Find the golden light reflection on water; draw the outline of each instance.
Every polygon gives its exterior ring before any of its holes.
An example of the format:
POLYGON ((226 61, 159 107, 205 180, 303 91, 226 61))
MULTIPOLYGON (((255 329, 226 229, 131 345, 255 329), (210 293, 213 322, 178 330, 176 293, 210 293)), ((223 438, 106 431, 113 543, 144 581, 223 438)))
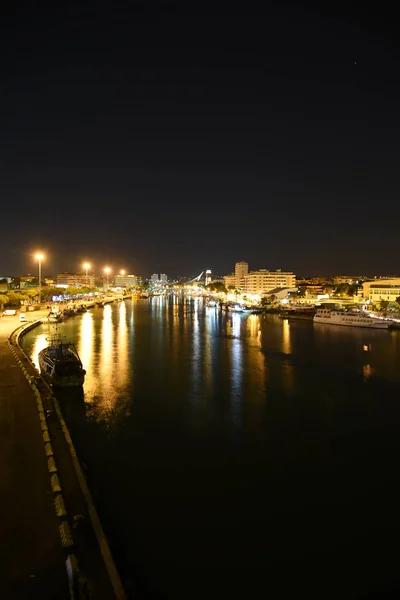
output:
POLYGON ((257 315, 254 314, 249 316, 247 319, 247 329, 252 342, 260 348, 261 348, 261 333, 260 320, 257 315))
POLYGON ((38 370, 40 371, 39 363, 38 360, 38 356, 39 352, 48 346, 49 344, 47 340, 48 334, 44 333, 45 334, 41 334, 36 337, 33 345, 31 354, 32 360, 38 370))
POLYGON ((81 317, 80 328, 80 342, 78 350, 83 366, 86 372, 84 386, 85 391, 90 392, 94 392, 98 384, 94 371, 93 364, 93 355, 94 333, 93 316, 91 312, 87 312, 81 317))
POLYGON ((282 322, 282 351, 286 354, 291 354, 292 350, 291 348, 290 331, 290 327, 289 323, 287 319, 283 319, 282 322))
POLYGON ((113 335, 112 310, 111 306, 108 304, 104 307, 101 333, 101 337, 99 363, 99 375, 101 390, 101 407, 107 409, 112 409, 116 401, 114 384, 113 384, 115 372, 114 372, 113 349, 113 335))
POLYGON ((125 302, 121 302, 119 309, 119 316, 117 336, 117 350, 116 375, 119 387, 125 386, 129 378, 129 368, 128 343, 127 335, 128 329, 126 319, 126 307, 125 302))

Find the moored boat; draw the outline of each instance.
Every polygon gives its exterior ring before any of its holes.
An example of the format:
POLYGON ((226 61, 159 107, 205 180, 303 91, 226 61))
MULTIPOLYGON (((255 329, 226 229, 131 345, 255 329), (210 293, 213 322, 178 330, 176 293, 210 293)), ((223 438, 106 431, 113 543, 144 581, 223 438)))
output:
POLYGON ((61 312, 57 311, 51 311, 48 315, 47 319, 49 323, 50 322, 57 323, 62 321, 63 317, 61 312))
POLYGON ((78 353, 73 343, 64 341, 59 335, 48 339, 49 345, 38 353, 38 360, 41 374, 45 380, 54 387, 78 387, 83 385, 85 373, 83 366, 78 353))
POLYGON ((338 325, 358 327, 363 327, 381 329, 387 329, 392 326, 392 321, 385 319, 376 318, 362 312, 353 312, 339 311, 327 309, 318 309, 314 317, 314 323, 318 323, 338 325))

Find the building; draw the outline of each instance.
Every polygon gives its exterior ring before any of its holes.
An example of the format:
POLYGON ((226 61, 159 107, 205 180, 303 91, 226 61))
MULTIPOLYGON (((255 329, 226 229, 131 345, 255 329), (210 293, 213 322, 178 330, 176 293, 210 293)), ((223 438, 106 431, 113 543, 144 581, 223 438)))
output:
POLYGON ((161 272, 160 277, 159 281, 160 283, 160 284, 164 285, 168 283, 168 278, 166 274, 162 274, 161 272))
POLYGON ((233 273, 229 275, 223 277, 225 287, 228 289, 231 287, 235 288, 236 286, 236 275, 233 273))
POLYGON ((20 289, 22 289, 32 287, 36 287, 38 284, 38 278, 34 275, 27 274, 29 275, 24 275, 20 276, 20 289))
POLYGON ((116 274, 114 280, 115 278, 115 286, 118 287, 136 287, 141 285, 141 278, 136 275, 132 274, 116 274))
POLYGON ((280 270, 274 271, 269 271, 265 269, 261 269, 257 271, 253 271, 245 275, 244 276, 244 283, 243 288, 246 293, 261 295, 269 294, 276 288, 296 288, 296 278, 294 272, 284 272, 280 270))
POLYGON ((337 286, 343 284, 350 284, 350 285, 358 283, 364 278, 360 276, 351 276, 337 275, 339 276, 334 276, 333 281, 334 285, 337 286))
POLYGON ((64 285, 72 287, 77 287, 81 286, 94 287, 95 285, 95 276, 93 275, 80 274, 64 272, 57 274, 57 285, 64 285))
POLYGON ((268 295, 276 297, 274 298, 278 301, 289 299, 293 297, 295 301, 297 298, 297 287, 288 288, 284 287, 280 287, 270 290, 268 295))
POLYGON ((212 273, 210 269, 208 269, 207 271, 206 269, 205 281, 205 285, 209 285, 211 283, 212 277, 212 273))
POLYGON ((159 282, 159 277, 157 273, 153 274, 152 274, 150 278, 150 282, 154 284, 158 284, 159 282))
POLYGON ((363 296, 365 300, 369 300, 372 302, 383 300, 395 301, 396 297, 400 295, 400 278, 376 279, 369 281, 363 283, 363 296), (396 288, 398 292, 396 296, 396 288))
POLYGON ((243 289, 244 287, 244 278, 248 273, 248 263, 244 261, 240 261, 235 264, 235 285, 237 289, 243 289))

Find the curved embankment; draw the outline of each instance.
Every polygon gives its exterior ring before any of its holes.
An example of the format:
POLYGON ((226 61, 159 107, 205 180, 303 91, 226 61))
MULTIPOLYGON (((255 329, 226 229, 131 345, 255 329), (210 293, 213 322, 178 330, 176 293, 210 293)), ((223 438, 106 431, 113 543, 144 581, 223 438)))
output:
POLYGON ((40 376, 36 368, 20 346, 20 341, 25 333, 41 323, 40 319, 17 328, 11 335, 8 342, 11 350, 31 387, 36 399, 52 491, 54 495, 54 504, 59 523, 59 527, 62 545, 66 552, 66 561, 71 597, 85 597, 87 593, 91 598, 125 600, 126 596, 95 506, 61 410, 58 402, 51 388, 40 376))

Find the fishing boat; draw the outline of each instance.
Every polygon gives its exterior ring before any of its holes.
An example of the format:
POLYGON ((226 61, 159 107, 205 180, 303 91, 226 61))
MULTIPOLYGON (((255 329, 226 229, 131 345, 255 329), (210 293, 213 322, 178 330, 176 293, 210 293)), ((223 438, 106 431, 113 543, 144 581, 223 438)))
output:
POLYGON ((62 313, 58 311, 50 311, 49 315, 48 313, 47 321, 50 322, 57 323, 62 321, 63 317, 62 313))
POLYGON ((83 385, 85 373, 82 363, 77 350, 74 344, 66 341, 60 336, 55 336, 47 339, 49 345, 38 353, 38 360, 41 374, 45 380, 54 387, 78 387, 83 385))

